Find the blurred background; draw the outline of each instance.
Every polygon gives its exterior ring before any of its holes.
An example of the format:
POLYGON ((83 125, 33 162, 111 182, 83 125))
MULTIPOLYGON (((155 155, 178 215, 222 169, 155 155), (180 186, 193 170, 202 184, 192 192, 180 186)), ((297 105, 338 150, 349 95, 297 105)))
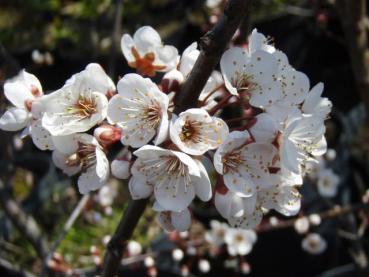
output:
MULTIPOLYGON (((321 81, 325 84, 324 96, 332 100, 334 108, 327 125, 327 138, 330 151, 325 164, 339 178, 338 193, 333 197, 323 197, 316 188, 317 179, 308 177, 303 188, 303 207, 300 216, 323 212, 339 205, 351 207, 362 202, 368 188, 369 158, 369 129, 365 111, 369 104, 369 70, 367 36, 369 25, 365 0, 254 0, 248 21, 243 22, 240 38, 254 28, 270 37, 277 48, 285 52, 293 66, 308 75, 312 86, 321 81)), ((1 115, 9 104, 2 93, 5 80, 15 75, 23 68, 39 78, 46 93, 60 88, 71 75, 82 70, 91 62, 100 63, 115 83, 121 75, 134 71, 127 65, 120 48, 120 39, 123 33, 133 34, 140 26, 150 25, 158 31, 166 43, 176 46, 180 53, 194 41, 199 41, 200 37, 217 22, 226 1, 185 0, 78 0, 0 0, 0 109, 1 115)), ((111 178, 108 188, 82 200, 75 186, 77 179, 65 177, 52 163, 50 153, 38 151, 29 138, 21 139, 18 134, 0 131, 0 196, 2 207, 0 211, 0 276, 68 276, 95 276, 101 262, 106 243, 114 232, 130 196, 124 183, 111 178), (22 230, 11 218, 11 211, 25 216, 23 223, 32 225, 37 222, 37 230, 42 240, 55 247, 56 254, 52 257, 45 274, 44 261, 22 230), (82 206, 79 216, 66 233, 62 231, 68 218, 79 202, 82 206)), ((155 222, 153 212, 148 208, 132 238, 140 244, 141 252, 155 253, 155 267, 142 257, 122 264, 121 273, 125 276, 182 276, 186 275, 229 276, 352 276, 368 276, 368 210, 360 210, 326 220, 310 229, 325 238, 328 248, 317 256, 303 250, 300 243, 306 233, 292 226, 283 228, 265 228, 261 230, 251 253, 245 257, 230 257, 226 252, 212 253, 205 244, 198 245, 195 252, 189 250, 190 242, 204 235, 212 219, 222 220, 210 204, 200 204, 193 209, 194 223, 188 234, 167 236, 155 222), (183 251, 184 257, 176 260, 169 250, 178 248, 183 251), (204 270, 198 266, 198 260, 209 260, 209 270, 204 270)), ((271 212, 267 218, 269 227, 286 218, 271 212)), ((127 258, 136 255, 126 253, 127 258)))

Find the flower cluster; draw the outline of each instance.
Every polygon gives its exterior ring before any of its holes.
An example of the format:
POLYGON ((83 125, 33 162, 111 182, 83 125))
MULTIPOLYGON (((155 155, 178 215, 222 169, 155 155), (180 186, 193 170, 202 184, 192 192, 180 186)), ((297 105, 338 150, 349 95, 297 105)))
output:
MULTIPOLYGON (((204 202, 213 198, 216 207, 220 213, 233 227, 253 228, 260 222, 265 211, 273 209, 287 216, 296 214, 300 208, 300 195, 296 186, 301 185, 307 163, 326 152, 325 129, 324 122, 331 109, 330 100, 321 97, 324 86, 320 83, 310 89, 309 79, 290 65, 285 54, 275 48, 264 35, 253 30, 246 48, 231 47, 223 55, 220 62, 221 72, 213 71, 193 108, 174 114, 174 98, 189 75, 200 53, 195 42, 180 55, 174 46, 164 45, 158 33, 152 27, 144 26, 132 36, 124 34, 121 41, 122 51, 130 66, 138 72, 124 75, 115 86, 99 64, 89 64, 83 71, 72 76, 63 87, 47 95, 43 95, 40 83, 35 76, 23 71, 15 78, 6 82, 4 88, 6 96, 13 105, 0 119, 0 129, 14 131, 25 128, 24 134, 30 134, 36 146, 42 150, 52 150, 53 163, 68 175, 80 174, 78 181, 79 191, 83 194, 99 189, 107 182, 110 174, 121 179, 129 179, 128 186, 133 199, 154 198, 153 208, 158 214, 159 223, 168 231, 189 229, 191 221, 190 206, 196 196, 204 202), (110 165, 107 156, 111 145, 119 142, 125 146, 124 151, 110 165), (230 118, 223 111, 228 105, 233 105, 242 115, 240 119, 230 118), (153 77, 158 72, 165 72, 159 85, 144 76, 153 77), (228 127, 227 120, 236 124, 236 128, 228 127), (214 191, 212 184, 215 178, 217 184, 214 191)), ((247 250, 238 248, 237 239, 245 235, 235 232, 230 238, 237 247, 228 250, 241 254, 247 250)))

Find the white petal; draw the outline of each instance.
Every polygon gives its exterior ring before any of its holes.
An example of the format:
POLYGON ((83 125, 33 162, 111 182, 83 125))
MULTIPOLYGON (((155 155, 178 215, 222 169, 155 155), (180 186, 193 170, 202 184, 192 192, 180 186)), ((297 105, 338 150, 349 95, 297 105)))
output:
POLYGON ((191 177, 195 191, 196 195, 203 201, 208 201, 211 199, 212 195, 212 188, 208 174, 204 166, 200 161, 196 160, 194 160, 197 164, 200 170, 201 177, 193 176, 191 177))
POLYGON ((95 151, 96 155, 96 173, 99 178, 106 181, 108 179, 110 171, 110 168, 108 160, 105 154, 99 146, 97 146, 95 151))
POLYGON ((96 167, 92 167, 87 170, 87 171, 82 173, 78 179, 78 188, 80 193, 82 194, 86 194, 90 192, 101 188, 106 183, 106 179, 99 177, 96 172, 96 167))
POLYGON ((177 231, 181 232, 186 231, 190 228, 191 222, 191 215, 188 209, 184 209, 183 211, 179 212, 172 212, 171 215, 171 221, 173 226, 177 231))
POLYGON ((20 130, 25 127, 26 127, 29 121, 29 114, 25 109, 12 107, 14 108, 9 109, 1 116, 0 121, 0 129, 4 130, 5 131, 16 131, 20 130))
POLYGON ((229 223, 232 227, 239 228, 248 229, 252 229, 254 228, 261 222, 263 215, 262 211, 260 209, 256 209, 251 215, 246 215, 239 217, 232 217, 228 219, 229 223))
POLYGON ((194 188, 191 184, 186 188, 185 184, 181 181, 177 181, 172 184, 166 184, 156 185, 154 191, 155 197, 158 202, 165 210, 172 211, 181 211, 187 208, 194 198, 195 194, 194 188))
POLYGON ((130 162, 128 161, 122 160, 118 160, 116 159, 112 161, 111 166, 111 171, 113 176, 119 179, 128 179, 130 175, 130 169, 129 171, 130 166, 130 162))
POLYGON ((35 98, 28 87, 23 83, 16 81, 14 82, 6 82, 4 85, 4 93, 7 99, 15 106, 19 108, 24 108, 25 106, 25 101, 28 100, 32 100, 35 98))
POLYGON ((222 194, 221 194, 217 192, 215 194, 214 202, 215 206, 218 211, 223 217, 228 219, 229 218, 233 216, 243 214, 243 199, 230 191, 226 192, 228 193, 222 194))
POLYGON ((122 36, 121 43, 121 48, 123 53, 125 57, 128 62, 132 62, 136 60, 135 59, 132 53, 132 47, 136 47, 135 46, 134 42, 131 36, 127 34, 125 34, 122 36))
POLYGON ((68 166, 66 162, 66 160, 68 157, 68 156, 56 150, 55 149, 52 153, 52 159, 56 167, 62 170, 66 175, 71 176, 75 175, 76 173, 80 172, 81 168, 80 166, 68 166))
POLYGON ((46 129, 42 127, 41 120, 37 120, 31 125, 30 130, 31 136, 34 144, 41 150, 53 150, 54 146, 53 141, 51 135, 46 129))
POLYGON ((78 141, 76 136, 74 135, 70 135, 66 136, 52 136, 52 141, 55 148, 56 149, 60 152, 65 154, 69 154, 69 155, 76 152, 78 148, 78 141))
POLYGON ((276 137, 278 130, 277 125, 273 118, 267 114, 266 113, 262 113, 256 116, 256 122, 249 130, 256 142, 268 142, 270 143, 274 141, 276 137))
POLYGON ((151 195, 153 191, 153 187, 151 184, 147 184, 146 180, 139 178, 135 176, 132 176, 129 181, 129 188, 131 195, 132 199, 136 200, 139 199, 147 198, 151 195))

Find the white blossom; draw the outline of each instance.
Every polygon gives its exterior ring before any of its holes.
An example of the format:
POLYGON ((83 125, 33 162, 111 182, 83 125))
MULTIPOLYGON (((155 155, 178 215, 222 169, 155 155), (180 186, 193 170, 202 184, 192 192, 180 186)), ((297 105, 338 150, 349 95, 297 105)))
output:
POLYGON ((294 227, 297 233, 302 234, 307 233, 310 227, 309 219, 306 217, 299 217, 294 223, 294 227))
POLYGON ((269 143, 251 143, 251 137, 247 131, 235 131, 230 133, 226 140, 223 143, 217 150, 214 156, 214 165, 217 172, 223 175, 225 185, 232 191, 242 196, 248 197, 254 195, 256 190, 269 187, 271 183, 270 179, 269 168, 272 164, 273 159, 276 153, 273 145, 269 143))
POLYGON ((35 145, 37 147, 42 150, 52 150, 54 147, 51 138, 50 133, 42 127, 40 119, 41 111, 39 100, 43 95, 41 84, 35 75, 29 73, 24 70, 22 70, 17 76, 5 82, 4 89, 4 93, 6 97, 14 106, 9 108, 2 116, 0 119, 0 129, 7 131, 18 131, 25 128, 22 132, 22 137, 30 134, 35 145))
POLYGON ((50 132, 54 136, 63 136, 86 131, 104 120, 107 114, 108 101, 105 94, 115 88, 112 82, 101 67, 97 64, 89 64, 83 71, 72 76, 62 88, 44 97, 42 101, 44 109, 44 113, 42 119, 42 126, 50 132))
POLYGON ((231 226, 236 228, 251 229, 257 226, 261 222, 263 215, 263 213, 260 205, 257 204, 257 196, 255 195, 248 197, 243 197, 235 193, 230 190, 224 193, 217 192, 215 193, 214 204, 218 211, 222 216, 228 220, 228 222, 231 226))
POLYGON ((220 222, 215 220, 211 220, 210 223, 210 225, 211 229, 205 233, 205 238, 208 243, 215 247, 217 247, 221 246, 224 242, 224 237, 229 226, 225 223, 220 222))
POLYGON ((163 45, 159 35, 151 26, 143 26, 136 31, 133 38, 128 34, 123 34, 121 41, 121 47, 124 55, 130 67, 136 68, 137 72, 142 75, 146 75, 151 77, 154 76, 156 71, 166 72, 176 67, 179 59, 178 50, 173 46, 167 45, 163 45))
POLYGON ((181 152, 168 150, 155 146, 146 145, 132 153, 138 157, 131 168, 132 176, 129 182, 129 188, 133 199, 148 198, 153 192, 158 203, 165 210, 178 212, 184 210, 192 201, 196 194, 201 200, 206 201, 210 200, 212 193, 210 181, 206 170, 200 161, 192 159, 191 157, 181 152))
POLYGON ((241 256, 249 254, 251 251, 253 246, 257 239, 257 236, 255 232, 251 230, 245 230, 231 228, 227 230, 225 237, 225 241, 227 245, 227 249, 229 254, 232 256, 241 255, 241 256))
POLYGON ((315 156, 320 156, 325 153, 327 146, 324 134, 325 130, 324 121, 320 118, 316 116, 303 116, 300 112, 289 116, 286 122, 285 127, 279 139, 280 151, 281 166, 284 167, 293 172, 299 174, 301 173, 301 163, 311 160, 315 156))
POLYGON ((340 180, 339 176, 333 172, 333 170, 329 168, 320 171, 317 176, 317 186, 319 194, 324 197, 332 197, 336 196, 338 187, 340 180))
POLYGON ((314 86, 308 94, 301 108, 304 114, 311 114, 319 116, 321 118, 325 119, 331 111, 332 105, 331 101, 326 98, 322 98, 321 95, 323 91, 324 87, 323 83, 318 83, 318 84, 314 86))
POLYGON ((200 272, 204 273, 208 273, 210 271, 211 267, 211 266, 208 260, 204 259, 200 259, 198 263, 198 267, 200 272))
POLYGON ((244 95, 248 97, 251 105, 257 107, 264 107, 272 104, 283 97, 282 90, 282 84, 276 77, 278 73, 278 63, 275 57, 270 53, 260 50, 250 53, 246 50, 238 47, 234 47, 227 50, 222 56, 220 64, 226 87, 231 94, 236 95, 244 95))
POLYGON ((322 237, 317 233, 309 233, 302 241, 302 246, 303 250, 304 250, 311 254, 316 255, 323 253, 326 249, 327 247, 327 243, 323 237, 322 237))
POLYGON ((158 212, 157 220, 160 226, 165 230, 169 232, 176 231, 182 232, 186 231, 190 228, 191 222, 191 215, 188 209, 186 208, 179 212, 164 210, 164 208, 160 206, 159 202, 155 202, 153 208, 154 210, 158 212))
POLYGON ((201 155, 208 151, 208 150, 215 149, 223 143, 229 132, 227 124, 221 119, 216 117, 211 117, 204 109, 193 108, 181 113, 170 125, 170 139, 177 145, 179 149, 188 154, 195 155, 201 155))
POLYGON ((129 241, 127 245, 127 249, 129 254, 129 256, 136 256, 142 253, 142 247, 140 243, 136 241, 132 240, 130 241, 129 241))
POLYGON ((175 261, 181 261, 183 259, 184 255, 183 251, 181 249, 177 248, 172 251, 172 256, 175 261))
POLYGON ((159 89, 149 78, 144 78, 137 74, 127 74, 119 81, 117 86, 118 90, 118 94, 112 97, 109 103, 108 112, 108 120, 113 123, 122 128, 122 136, 121 140, 124 145, 128 145, 137 148, 146 144, 156 136, 154 143, 159 144, 163 142, 167 137, 168 133, 168 113, 167 113, 169 102, 168 96, 159 90, 159 89))
POLYGON ((53 160, 55 165, 59 168, 63 170, 63 172, 70 176, 80 172, 82 172, 78 179, 78 187, 81 194, 85 194, 91 191, 99 189, 107 182, 109 175, 109 164, 106 156, 102 148, 93 136, 86 134, 75 134, 61 137, 53 137, 56 150, 53 153, 53 160))

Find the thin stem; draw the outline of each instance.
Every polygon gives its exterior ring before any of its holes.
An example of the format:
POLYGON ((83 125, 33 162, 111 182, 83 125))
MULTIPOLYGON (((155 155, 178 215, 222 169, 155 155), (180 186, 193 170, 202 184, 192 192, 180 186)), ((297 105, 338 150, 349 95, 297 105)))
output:
POLYGON ((223 82, 222 84, 221 84, 216 87, 211 91, 208 94, 201 102, 201 106, 205 105, 206 101, 216 92, 222 88, 226 87, 225 86, 223 82))
POLYGON ((228 101, 235 95, 228 94, 230 95, 225 96, 222 100, 219 101, 217 105, 212 108, 211 109, 209 112, 210 115, 214 115, 217 111, 227 105, 228 101))
POLYGON ((226 123, 231 123, 240 121, 248 119, 251 119, 255 117, 252 115, 245 115, 247 116, 236 117, 238 118, 233 118, 225 120, 226 123))

